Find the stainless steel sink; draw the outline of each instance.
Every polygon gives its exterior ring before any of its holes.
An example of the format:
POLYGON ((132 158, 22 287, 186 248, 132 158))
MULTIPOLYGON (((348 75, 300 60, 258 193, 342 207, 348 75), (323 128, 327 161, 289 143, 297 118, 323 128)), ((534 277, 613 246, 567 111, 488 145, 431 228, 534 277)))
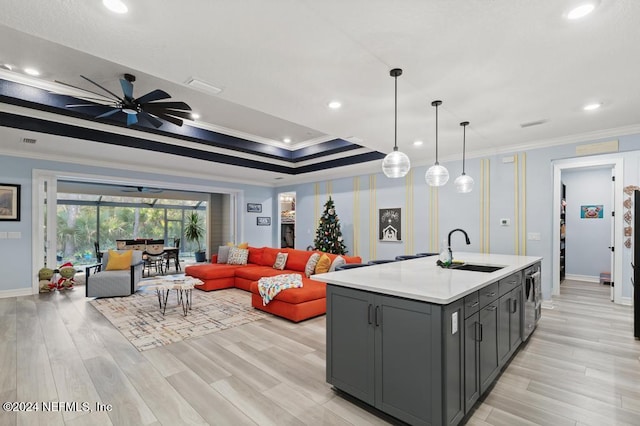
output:
POLYGON ((455 264, 450 266, 449 269, 463 270, 468 271, 480 272, 491 273, 499 270, 504 268, 504 266, 485 265, 477 264, 464 263, 459 265, 455 264))

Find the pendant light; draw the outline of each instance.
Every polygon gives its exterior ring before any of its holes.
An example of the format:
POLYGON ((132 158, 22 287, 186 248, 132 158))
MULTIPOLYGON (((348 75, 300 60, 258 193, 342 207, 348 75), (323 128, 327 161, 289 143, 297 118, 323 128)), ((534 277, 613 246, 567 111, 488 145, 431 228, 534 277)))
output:
POLYGON ((390 76, 394 77, 395 81, 395 101, 394 134, 394 146, 393 151, 385 156, 382 163, 382 170, 386 177, 391 178, 397 178, 404 177, 410 169, 410 160, 408 156, 400 151, 398 151, 397 142, 397 77, 402 75, 402 69, 395 68, 390 71, 390 76))
POLYGON ((466 193, 471 192, 473 188, 474 182, 473 178, 465 174, 465 167, 466 135, 466 127, 470 123, 467 121, 459 123, 463 128, 463 146, 462 169, 462 174, 455 179, 454 184, 458 193, 466 193))
POLYGON ((438 158, 438 107, 442 104, 442 100, 436 100, 430 104, 436 108, 436 155, 435 164, 428 169, 425 175, 425 179, 427 184, 431 186, 442 186, 446 184, 449 179, 449 173, 447 169, 443 166, 439 165, 438 158))

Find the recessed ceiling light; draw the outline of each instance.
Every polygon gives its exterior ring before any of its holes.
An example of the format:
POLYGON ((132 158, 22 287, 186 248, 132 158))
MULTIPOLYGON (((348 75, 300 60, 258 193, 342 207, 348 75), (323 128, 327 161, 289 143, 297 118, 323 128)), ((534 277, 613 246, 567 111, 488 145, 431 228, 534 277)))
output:
POLYGON ((423 145, 423 141, 419 140, 417 140, 413 142, 413 146, 418 147, 423 145))
POLYGON ((328 107, 332 109, 337 109, 341 108, 342 104, 340 101, 335 100, 328 103, 328 107))
POLYGON ((600 103, 592 103, 585 105, 583 108, 584 111, 592 111, 597 109, 601 107, 603 105, 600 103))
POLYGON ((567 19, 571 20, 575 20, 580 19, 586 16, 592 12, 595 8, 595 3, 591 2, 589 3, 585 3, 578 6, 570 10, 567 15, 567 19))
POLYGON ((286 143, 291 143, 292 140, 290 139, 292 138, 286 137, 284 139, 283 137, 283 142, 286 143))
POLYGON ((191 113, 191 116, 193 120, 197 120, 201 117, 200 114, 195 113, 191 113))
POLYGON ((122 14, 126 13, 128 12, 128 8, 125 3, 120 0, 103 0, 103 4, 106 8, 115 13, 122 14))
POLYGON ((41 73, 37 70, 33 68, 28 68, 30 67, 26 68, 25 67, 24 72, 27 74, 33 76, 39 76, 40 74, 41 73))

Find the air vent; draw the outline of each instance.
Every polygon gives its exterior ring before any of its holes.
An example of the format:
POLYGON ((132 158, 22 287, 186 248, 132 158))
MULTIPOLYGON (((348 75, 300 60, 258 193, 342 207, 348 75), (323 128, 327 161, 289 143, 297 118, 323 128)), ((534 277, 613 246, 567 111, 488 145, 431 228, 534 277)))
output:
POLYGON ((198 79, 192 77, 186 81, 186 85, 202 92, 216 95, 220 93, 222 89, 217 87, 198 79))
POLYGON ((22 142, 25 143, 30 144, 34 144, 38 141, 36 139, 30 138, 22 138, 22 142))
POLYGON ((525 128, 540 125, 545 123, 549 120, 545 119, 541 119, 543 120, 531 121, 533 122, 524 123, 520 124, 521 128, 525 128))

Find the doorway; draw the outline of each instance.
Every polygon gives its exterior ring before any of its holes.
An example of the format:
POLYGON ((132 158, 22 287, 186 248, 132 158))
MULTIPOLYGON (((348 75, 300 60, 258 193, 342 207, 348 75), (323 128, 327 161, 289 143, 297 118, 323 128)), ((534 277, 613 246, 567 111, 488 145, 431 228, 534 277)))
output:
MULTIPOLYGON (((57 219, 58 201, 57 203, 58 186, 61 181, 72 182, 81 182, 93 184, 116 185, 139 187, 163 188, 169 190, 204 193, 209 194, 226 194, 225 209, 217 213, 214 219, 222 222, 225 232, 224 239, 233 241, 238 235, 242 240, 244 233, 242 222, 238 220, 238 213, 237 204, 244 202, 242 190, 218 187, 204 186, 187 183, 178 183, 145 179, 138 179, 81 173, 42 170, 34 169, 32 177, 32 204, 33 208, 32 219, 32 224, 34 231, 32 235, 32 290, 34 295, 39 292, 38 279, 38 270, 44 265, 52 269, 56 268, 58 263, 56 254, 59 250, 57 240, 58 228, 57 219)), ((211 209, 211 205, 209 201, 206 205, 206 229, 213 229, 211 209)), ((216 241, 224 236, 215 236, 207 232, 204 239, 204 247, 210 247, 211 240, 216 241)), ((172 231, 177 234, 177 230, 172 231)))
POLYGON ((280 235, 279 238, 281 248, 295 248, 295 225, 296 219, 295 215, 296 197, 296 192, 287 192, 278 194, 279 206, 279 219, 280 223, 279 230, 280 235))
POLYGON ((569 277, 584 275, 591 280, 603 272, 609 272, 612 284, 611 301, 622 304, 622 285, 615 286, 616 276, 619 281, 622 274, 622 256, 616 254, 622 253, 622 238, 614 238, 622 228, 622 214, 612 216, 615 211, 622 212, 623 192, 622 178, 616 180, 615 176, 623 177, 623 160, 618 157, 606 155, 553 161, 554 180, 553 215, 553 276, 552 294, 560 295, 561 276, 563 255, 566 262, 566 272, 569 277), (585 249, 589 245, 576 241, 578 233, 590 232, 598 226, 601 234, 607 233, 594 243, 594 249, 600 252, 598 272, 589 271, 587 266, 584 273, 576 273, 582 267, 577 263, 576 250, 572 253, 570 248, 585 249), (594 176, 599 173, 602 179, 608 178, 608 182, 601 183, 604 187, 599 194, 593 192, 589 193, 589 187, 581 191, 579 181, 585 171, 593 171, 594 176), (571 242, 572 230, 574 235, 573 246, 571 242), (580 192, 589 194, 580 198, 580 192), (566 187, 563 199, 563 186, 566 187), (588 232, 581 228, 588 227, 588 232), (563 244, 566 250, 563 254, 563 244), (561 215, 565 211, 565 218, 561 215), (606 204, 607 210, 603 210, 606 204), (566 239, 561 238, 565 234, 566 239))

